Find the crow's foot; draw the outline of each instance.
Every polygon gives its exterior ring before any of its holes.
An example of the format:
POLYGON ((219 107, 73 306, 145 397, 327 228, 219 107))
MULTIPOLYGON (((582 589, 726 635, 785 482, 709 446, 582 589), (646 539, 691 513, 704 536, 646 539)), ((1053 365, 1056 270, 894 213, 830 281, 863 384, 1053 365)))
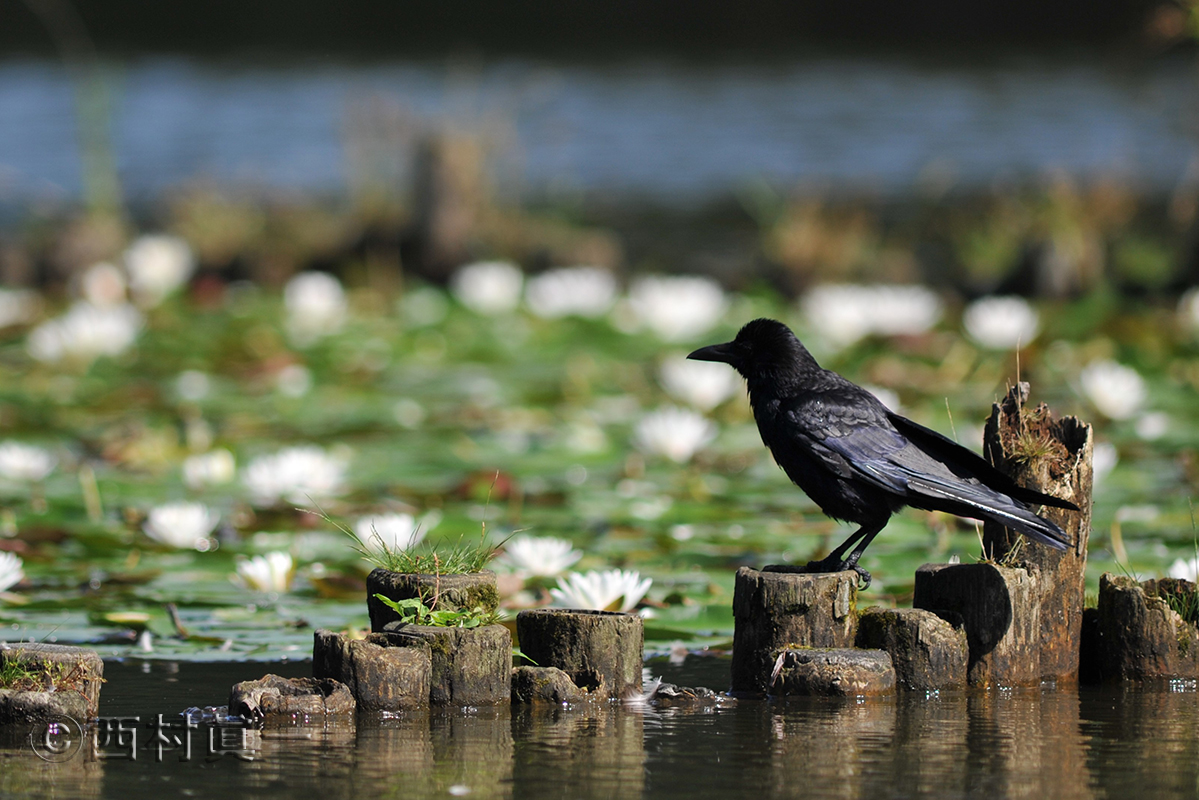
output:
POLYGON ((856 564, 846 560, 837 559, 833 560, 826 559, 819 561, 810 561, 802 568, 805 573, 827 573, 845 571, 854 571, 859 577, 859 590, 867 589, 873 580, 870 573, 856 564))

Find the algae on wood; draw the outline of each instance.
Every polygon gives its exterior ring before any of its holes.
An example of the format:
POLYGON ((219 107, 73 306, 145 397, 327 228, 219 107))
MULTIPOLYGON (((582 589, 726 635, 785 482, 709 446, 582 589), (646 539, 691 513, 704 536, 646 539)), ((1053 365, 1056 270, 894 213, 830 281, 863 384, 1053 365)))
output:
POLYGON ((431 664, 429 691, 429 702, 434 705, 474 706, 509 702, 512 664, 512 647, 511 634, 505 626, 496 624, 473 628, 435 627, 394 622, 388 624, 383 632, 368 636, 369 643, 385 643, 389 646, 417 648, 427 654, 431 664))
POLYGON ((372 631, 379 632, 389 623, 402 621, 398 612, 375 597, 378 593, 396 601, 419 598, 427 606, 441 610, 493 612, 497 609, 499 600, 495 573, 486 569, 475 573, 449 574, 429 574, 397 573, 380 567, 372 570, 367 579, 367 602, 372 631))
POLYGON ((428 653, 415 648, 393 647, 384 634, 370 634, 366 640, 352 640, 340 634, 325 630, 317 630, 314 635, 313 674, 315 678, 330 678, 345 684, 353 695, 359 709, 367 711, 393 711, 429 705, 432 666, 428 653))

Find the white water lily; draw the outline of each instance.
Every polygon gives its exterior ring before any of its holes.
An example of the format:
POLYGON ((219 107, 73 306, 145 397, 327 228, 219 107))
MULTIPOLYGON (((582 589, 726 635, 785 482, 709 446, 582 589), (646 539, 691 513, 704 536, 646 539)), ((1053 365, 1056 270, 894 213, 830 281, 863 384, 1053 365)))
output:
POLYGON ((243 469, 242 480, 249 492, 253 503, 259 506, 271 506, 285 500, 290 503, 301 504, 339 496, 346 490, 345 477, 347 465, 344 459, 330 455, 320 447, 308 445, 286 448, 274 454, 255 458, 243 469))
POLYGON ((553 600, 552 606, 563 608, 601 610, 631 612, 645 595, 652 584, 652 578, 642 579, 638 571, 611 569, 603 571, 592 570, 586 573, 572 572, 559 580, 556 588, 549 589, 553 600))
POLYGON ((1129 419, 1140 410, 1147 396, 1147 391, 1143 380, 1136 370, 1111 360, 1104 359, 1091 362, 1080 373, 1080 382, 1084 393, 1094 406, 1107 417, 1114 420, 1129 419))
POLYGON ((10 480, 34 483, 44 480, 53 470, 58 461, 47 449, 10 440, 0 443, 0 476, 10 480))
POLYGON ((175 380, 175 392, 181 399, 191 402, 199 402, 208 396, 211 390, 211 379, 207 373, 197 370, 185 370, 178 375, 175 380))
POLYGON ((1094 444, 1092 461, 1093 483, 1096 488, 1107 477, 1119 462, 1117 447, 1109 442, 1099 442, 1094 444))
POLYGON ((235 476, 236 468, 234 456, 230 451, 221 448, 205 453, 190 456, 183 461, 183 482, 191 489, 196 490, 231 482, 235 476))
POLYGON ((1172 578, 1184 580, 1194 583, 1199 582, 1199 554, 1189 559, 1181 558, 1175 560, 1169 569, 1168 575, 1172 578))
POLYGON ((512 537, 504 546, 504 552, 494 560, 498 566, 522 577, 553 577, 559 575, 573 565, 582 557, 583 553, 574 549, 571 542, 553 537, 537 537, 526 535, 512 537))
POLYGON ((142 315, 129 304, 109 307, 99 307, 90 303, 82 302, 74 304, 66 314, 42 323, 30 332, 27 342, 28 352, 37 360, 47 362, 70 360, 88 363, 101 356, 117 356, 133 345, 142 326, 142 315))
POLYGON ((303 272, 291 277, 284 289, 284 304, 287 314, 285 326, 290 341, 297 346, 304 347, 312 344, 322 337, 338 332, 343 327, 347 314, 347 299, 341 283, 332 275, 321 272, 303 272))
POLYGON ((915 285, 847 285, 827 284, 815 288, 804 296, 801 306, 812 328, 836 347, 846 347, 869 335, 911 335, 926 332, 938 322, 942 313, 942 302, 936 294, 926 287, 915 285))
POLYGON ((726 364, 688 360, 684 355, 673 355, 664 360, 659 368, 659 383, 671 396, 703 411, 709 411, 734 396, 744 385, 738 373, 726 364))
POLYGON ((79 276, 79 292, 86 301, 98 307, 119 306, 127 301, 127 285, 125 272, 110 262, 98 262, 87 269, 79 276))
POLYGON ((981 298, 970 304, 964 311, 962 322, 967 334, 978 344, 989 349, 1004 350, 1025 346, 1035 339, 1040 326, 1038 312, 1023 298, 1016 296, 993 296, 981 298))
POLYGON ((719 284, 712 279, 698 276, 646 276, 634 282, 628 293, 628 307, 640 326, 648 328, 664 341, 673 342, 689 341, 711 329, 720 321, 728 307, 729 301, 719 284))
POLYGON ((248 559, 239 559, 236 565, 235 581, 245 588, 264 593, 272 592, 281 594, 289 591, 295 572, 293 558, 287 552, 273 551, 263 555, 258 555, 248 559))
POLYGON ((353 528, 354 533, 368 551, 380 555, 386 552, 398 552, 410 549, 423 540, 428 531, 440 521, 440 513, 430 512, 418 520, 413 515, 405 513, 389 513, 365 516, 358 519, 353 528))
POLYGON ((697 451, 715 439, 716 429, 712 422, 694 411, 673 407, 666 407, 645 415, 638 423, 634 432, 634 444, 646 454, 663 456, 677 463, 684 463, 690 460, 697 451))
POLYGON ((187 282, 195 268, 195 258, 188 243, 179 237, 161 234, 141 236, 128 247, 124 254, 125 267, 129 275, 130 287, 139 303, 145 306, 155 306, 187 282))
POLYGON ((548 319, 576 316, 588 318, 598 318, 607 312, 615 301, 617 293, 617 281, 610 271, 597 267, 578 266, 547 271, 528 280, 525 291, 525 300, 531 312, 536 316, 548 319))
POLYGON ((40 314, 42 306, 42 296, 35 291, 26 289, 8 289, 0 288, 0 329, 33 321, 40 314))
POLYGON ((16 585, 24 578, 23 565, 22 559, 14 553, 3 551, 0 555, 0 592, 4 592, 16 585))
POLYGON ((497 315, 514 311, 520 300, 524 279, 523 273, 516 265, 506 261, 482 261, 463 266, 451 278, 450 289, 460 303, 476 313, 487 315, 497 315))
POLYGON ((199 502, 181 502, 156 506, 151 509, 143 526, 144 532, 152 539, 166 545, 181 549, 191 548, 199 550, 207 550, 209 545, 209 537, 219 522, 220 516, 218 512, 199 502))

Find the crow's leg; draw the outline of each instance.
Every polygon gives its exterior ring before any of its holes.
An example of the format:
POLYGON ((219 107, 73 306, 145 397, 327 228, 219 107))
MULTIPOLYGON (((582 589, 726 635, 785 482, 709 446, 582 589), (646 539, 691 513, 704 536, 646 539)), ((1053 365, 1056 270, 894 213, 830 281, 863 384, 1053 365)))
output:
POLYGON ((861 579, 859 588, 863 589, 868 588, 871 582, 870 573, 856 565, 863 552, 877 534, 885 527, 889 517, 879 522, 866 524, 852 534, 838 547, 823 560, 809 562, 804 570, 811 573, 832 572, 850 570, 855 571, 861 579), (848 557, 844 557, 845 552, 856 543, 858 543, 848 557))

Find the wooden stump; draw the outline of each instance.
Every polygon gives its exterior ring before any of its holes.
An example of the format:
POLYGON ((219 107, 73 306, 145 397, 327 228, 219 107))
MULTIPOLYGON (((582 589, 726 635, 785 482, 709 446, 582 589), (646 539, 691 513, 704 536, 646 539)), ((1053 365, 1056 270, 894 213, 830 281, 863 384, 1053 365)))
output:
POLYGON ((380 633, 389 622, 400 621, 400 614, 376 598, 377 593, 396 601, 419 598, 428 606, 443 610, 467 610, 480 609, 484 612, 494 612, 498 606, 499 600, 495 573, 485 569, 477 573, 436 575, 428 574, 397 573, 381 568, 375 568, 367 578, 367 602, 372 631, 380 633))
POLYGON ((560 609, 534 609, 520 612, 517 617, 517 636, 522 652, 540 667, 556 667, 566 673, 575 685, 596 697, 620 699, 642 691, 642 671, 644 636, 642 619, 636 614, 586 610, 560 609))
POLYGON ((558 705, 585 701, 591 698, 589 694, 575 685, 568 674, 556 667, 519 666, 513 669, 511 694, 513 703, 548 703, 558 705))
POLYGON ((338 681, 330 679, 302 678, 286 679, 272 673, 258 680, 241 682, 233 686, 228 704, 230 713, 249 719, 271 722, 291 722, 312 720, 323 725, 325 715, 352 714, 355 710, 355 702, 348 688, 338 681))
POLYGON ((858 618, 857 647, 883 650, 889 653, 899 687, 906 690, 927 692, 965 687, 970 652, 965 631, 960 624, 956 627, 929 611, 918 609, 885 609, 876 607, 864 610, 858 618))
POLYGON ((31 719, 40 715, 34 709, 50 709, 49 713, 63 713, 83 723, 98 716, 100 691, 103 680, 103 662, 95 651, 79 647, 40 643, 17 643, 0 644, 0 667, 14 661, 32 673, 45 676, 55 685, 41 687, 49 696, 45 698, 20 698, 22 694, 41 694, 41 691, 24 692, 5 690, 5 698, 0 709, 0 719, 31 719), (60 707, 58 711, 53 710, 54 705, 60 707))
POLYGON ((432 705, 475 706, 509 702, 512 664, 512 648, 511 635, 506 627, 496 624, 474 628, 452 628, 390 623, 382 633, 368 636, 368 642, 394 647, 409 647, 422 650, 431 662, 429 701, 432 705))
POLYGON ((1093 432, 1091 426, 1074 417, 1054 418, 1044 403, 1032 410, 1026 409, 1030 384, 1023 382, 1010 389, 1003 401, 994 406, 984 432, 984 450, 990 462, 1021 485, 1074 503, 1081 511, 1046 507, 1032 510, 1059 525, 1075 543, 1068 551, 1059 551, 1031 542, 1022 542, 1022 536, 996 523, 984 523, 984 556, 1012 567, 1021 567, 1035 575, 1040 601, 1040 677, 1067 683, 1077 683, 1088 537, 1091 529, 1093 432))
POLYGON ((325 630, 317 630, 314 635, 313 678, 330 678, 345 684, 353 695, 359 709, 367 711, 394 711, 429 705, 432 665, 428 654, 417 648, 393 647, 384 634, 370 634, 367 640, 351 640, 340 634, 325 630))
POLYGON ((1138 583, 1134 578, 1106 573, 1101 577, 1097 610, 1093 626, 1089 626, 1085 651, 1096 663, 1084 665, 1088 673, 1102 680, 1151 680, 1199 677, 1199 631, 1194 620, 1196 584, 1169 578, 1138 583), (1172 596, 1188 598, 1193 619, 1183 619, 1167 600, 1172 596))
POLYGON ((1038 684, 1041 678, 1039 651, 1039 594, 1034 580, 1026 570, 997 567, 991 563, 949 565, 927 564, 916 570, 913 606, 949 618, 960 617, 965 628, 969 653, 967 680, 970 686, 1016 686, 1038 684))
POLYGON ((732 671, 732 692, 737 693, 762 694, 767 693, 778 652, 789 647, 853 648, 856 632, 856 597, 858 576, 852 572, 810 574, 794 572, 774 571, 769 567, 761 571, 743 566, 736 574, 733 605, 735 626, 732 671))
POLYGON ((853 697, 881 695, 895 692, 896 676, 889 654, 881 650, 800 647, 783 649, 777 656, 769 690, 770 695, 853 697))

